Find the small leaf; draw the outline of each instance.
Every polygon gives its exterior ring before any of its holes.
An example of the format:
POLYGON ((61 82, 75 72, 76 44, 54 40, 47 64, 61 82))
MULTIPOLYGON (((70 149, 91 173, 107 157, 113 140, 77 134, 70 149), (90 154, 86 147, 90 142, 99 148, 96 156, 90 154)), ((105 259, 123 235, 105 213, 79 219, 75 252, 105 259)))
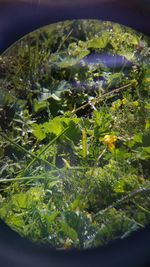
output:
POLYGON ((52 188, 53 187, 62 181, 60 180, 55 180, 57 181, 52 181, 48 183, 48 188, 52 188))
POLYGON ((46 132, 44 128, 43 129, 42 125, 34 123, 33 125, 32 123, 32 129, 33 135, 38 139, 36 140, 41 141, 45 139, 46 137, 46 132))
POLYGON ((39 112, 47 108, 48 104, 46 101, 39 102, 36 100, 34 100, 33 104, 33 108, 35 113, 39 112))

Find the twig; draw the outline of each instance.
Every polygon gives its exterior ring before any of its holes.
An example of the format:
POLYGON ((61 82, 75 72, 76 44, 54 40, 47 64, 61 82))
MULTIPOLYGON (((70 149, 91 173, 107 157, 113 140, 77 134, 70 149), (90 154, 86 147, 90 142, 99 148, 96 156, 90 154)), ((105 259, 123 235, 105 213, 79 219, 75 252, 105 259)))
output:
POLYGON ((73 31, 73 29, 71 29, 67 36, 63 39, 65 40, 62 40, 62 42, 59 46, 57 50, 57 54, 59 52, 65 42, 69 37, 71 35, 73 31))
POLYGON ((113 208, 114 208, 119 205, 123 202, 124 202, 130 199, 131 198, 135 197, 137 195, 145 192, 150 191, 150 186, 147 188, 140 188, 134 191, 133 191, 127 195, 123 197, 117 201, 115 202, 111 205, 95 214, 93 217, 94 217, 94 219, 105 212, 113 208))
POLYGON ((138 204, 134 201, 133 202, 137 208, 144 212, 148 213, 150 216, 150 211, 138 204))
POLYGON ((104 149, 100 155, 99 154, 98 160, 100 160, 105 153, 107 149, 108 148, 104 148, 104 149))
POLYGON ((115 89, 109 92, 103 94, 103 95, 92 100, 90 100, 90 102, 88 102, 85 104, 72 111, 73 114, 79 111, 84 109, 88 106, 89 106, 91 101, 91 103, 95 104, 100 101, 102 101, 105 97, 113 95, 114 93, 118 93, 118 92, 127 88, 131 86, 131 83, 129 83, 121 87, 115 89))

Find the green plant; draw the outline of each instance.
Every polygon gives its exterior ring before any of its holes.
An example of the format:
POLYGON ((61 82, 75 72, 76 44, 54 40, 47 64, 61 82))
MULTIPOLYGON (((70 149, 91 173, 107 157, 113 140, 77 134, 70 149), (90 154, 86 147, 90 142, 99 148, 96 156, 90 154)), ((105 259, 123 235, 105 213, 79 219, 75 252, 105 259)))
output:
POLYGON ((26 36, 0 57, 4 72, 0 81, 0 216, 11 228, 35 242, 48 243, 51 247, 62 248, 75 248, 84 249, 106 244, 118 238, 123 238, 140 228, 144 227, 150 220, 150 170, 149 166, 150 152, 150 107, 149 98, 150 76, 150 57, 149 38, 123 26, 109 22, 78 20, 58 23, 43 28, 26 36), (143 42, 143 48, 139 49, 139 42, 143 42))

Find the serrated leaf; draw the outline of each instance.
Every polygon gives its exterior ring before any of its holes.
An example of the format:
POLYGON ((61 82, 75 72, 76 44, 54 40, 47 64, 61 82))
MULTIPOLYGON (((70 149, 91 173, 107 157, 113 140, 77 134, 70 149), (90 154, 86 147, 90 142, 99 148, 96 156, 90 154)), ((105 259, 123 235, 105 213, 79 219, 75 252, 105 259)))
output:
POLYGON ((43 124, 44 131, 47 133, 51 133, 57 135, 58 135, 62 132, 64 128, 60 119, 58 118, 56 118, 51 121, 47 122, 43 124))
POLYGON ((6 220, 6 223, 11 227, 14 229, 19 230, 19 228, 22 229, 24 227, 25 223, 23 218, 21 214, 20 215, 14 214, 12 214, 8 216, 6 220))
POLYGON ((33 135, 37 138, 38 141, 41 141, 45 139, 46 137, 46 132, 44 128, 43 129, 42 125, 38 124, 34 124, 36 123, 32 124, 32 131, 33 135))
POLYGON ((24 209, 27 208, 27 204, 28 200, 27 202, 28 196, 26 193, 19 193, 21 194, 17 194, 13 196, 12 195, 12 199, 11 202, 13 206, 14 204, 15 208, 16 208, 20 210, 20 209, 24 209))

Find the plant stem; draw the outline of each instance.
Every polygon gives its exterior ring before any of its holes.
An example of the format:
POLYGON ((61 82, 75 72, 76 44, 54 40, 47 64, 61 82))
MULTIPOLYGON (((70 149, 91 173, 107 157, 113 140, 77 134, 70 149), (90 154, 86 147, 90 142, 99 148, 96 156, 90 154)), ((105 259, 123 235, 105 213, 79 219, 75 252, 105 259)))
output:
MULTIPOLYGON (((127 88, 131 86, 131 83, 129 83, 121 87, 115 89, 109 92, 103 94, 103 95, 92 100, 89 101, 94 104, 98 103, 98 102, 103 100, 105 97, 113 95, 114 93, 118 93, 118 92, 127 88)), ((84 109, 88 106, 90 106, 90 104, 88 101, 87 103, 83 105, 72 111, 73 114, 79 111, 84 109)))
POLYGON ((70 167, 66 169, 66 167, 59 169, 49 171, 49 173, 42 176, 28 176, 22 177, 18 176, 15 178, 8 178, 6 179, 0 178, 0 183, 7 182, 17 181, 28 180, 40 179, 44 179, 51 178, 52 180, 52 177, 49 177, 49 174, 61 173, 66 171, 67 170, 75 171, 82 170, 80 171, 84 170, 84 171, 88 169, 91 169, 91 167, 84 167, 80 166, 82 167, 70 167))
MULTIPOLYGON (((67 128, 58 135, 45 146, 40 152, 37 156, 39 159, 40 157, 53 143, 66 132, 69 128, 68 126, 67 128)), ((26 172, 31 166, 32 165, 36 162, 37 158, 34 158, 27 166, 23 172, 24 175, 26 172)))
POLYGON ((136 206, 137 208, 144 212, 148 213, 150 216, 150 211, 138 204, 134 201, 133 202, 136 206))
POLYGON ((98 216, 104 213, 104 212, 116 207, 117 206, 130 199, 134 197, 139 194, 149 191, 150 191, 150 186, 146 188, 140 188, 134 191, 133 191, 127 195, 123 197, 117 201, 115 202, 111 205, 95 214, 94 217, 94 219, 98 216))
POLYGON ((87 134, 86 129, 85 127, 82 131, 82 148, 83 158, 86 158, 87 156, 87 134))
POLYGON ((0 131, 0 135, 7 141, 18 148, 19 149, 23 151, 25 153, 29 155, 35 159, 36 160, 42 161, 43 162, 48 165, 52 167, 52 166, 55 167, 53 165, 46 160, 45 160, 34 154, 30 152, 15 142, 1 132, 0 131))
POLYGON ((50 179, 55 181, 56 179, 57 178, 53 179, 51 178, 53 177, 43 176, 30 176, 26 177, 21 177, 6 179, 0 179, 0 183, 7 182, 14 182, 12 181, 16 182, 28 180, 32 180, 37 179, 35 180, 40 179, 46 179, 50 178, 50 179))
POLYGON ((72 33, 73 31, 73 29, 71 29, 67 36, 63 39, 59 46, 57 50, 57 54, 61 49, 62 47, 65 42, 69 37, 72 33))

